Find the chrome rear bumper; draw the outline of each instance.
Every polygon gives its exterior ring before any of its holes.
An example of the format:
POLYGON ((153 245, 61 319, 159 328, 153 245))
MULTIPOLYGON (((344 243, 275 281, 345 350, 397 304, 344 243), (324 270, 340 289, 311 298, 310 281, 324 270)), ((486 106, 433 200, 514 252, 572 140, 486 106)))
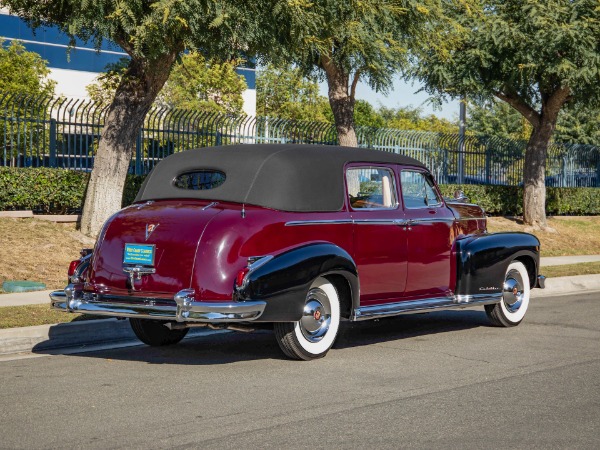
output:
POLYGON ((171 299, 141 299, 90 294, 75 290, 72 284, 64 289, 52 292, 50 296, 52 308, 68 312, 106 316, 142 318, 182 322, 228 322, 251 321, 258 319, 262 314, 266 305, 265 301, 223 302, 197 302, 193 300, 194 291, 188 289, 180 291, 171 299))

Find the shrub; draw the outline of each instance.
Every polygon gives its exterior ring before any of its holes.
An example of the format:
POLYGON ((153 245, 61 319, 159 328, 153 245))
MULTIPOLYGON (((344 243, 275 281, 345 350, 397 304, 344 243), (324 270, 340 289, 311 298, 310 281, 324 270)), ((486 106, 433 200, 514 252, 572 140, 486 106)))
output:
MULTIPOLYGON (((447 197, 453 197, 455 190, 462 190, 471 202, 478 204, 483 207, 488 215, 497 216, 511 216, 522 215, 522 208, 523 188, 519 186, 481 185, 439 185, 443 195, 447 197)), ((600 215, 600 188, 567 188, 547 187, 546 211, 547 215, 600 215)))
MULTIPOLYGON (((32 210, 39 213, 58 214, 76 213, 82 211, 89 174, 72 170, 45 168, 14 168, 0 167, 0 210, 32 210)), ((123 205, 132 203, 144 177, 140 176, 128 175, 123 198, 123 205)))

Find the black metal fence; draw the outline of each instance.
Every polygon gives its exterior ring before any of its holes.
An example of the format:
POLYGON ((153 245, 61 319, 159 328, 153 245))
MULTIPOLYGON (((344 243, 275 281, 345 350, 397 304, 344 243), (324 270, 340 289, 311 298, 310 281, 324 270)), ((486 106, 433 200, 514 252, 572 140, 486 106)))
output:
MULTIPOLYGON (((0 93, 0 166, 29 167, 55 167, 91 171, 107 107, 85 99, 37 97, 0 93)), ((241 143, 305 143, 331 145, 337 144, 337 135, 333 124, 284 120, 275 118, 225 115, 156 107, 149 112, 141 129, 133 153, 131 172, 144 175, 161 159, 171 154, 193 148, 241 143)), ((404 130, 357 127, 359 146, 409 155, 425 163, 441 183, 518 185, 522 180, 525 142, 469 135, 461 139, 458 134, 445 134, 404 130)), ((597 146, 553 143, 549 150, 546 172, 547 186, 578 187, 600 187, 600 150, 597 146)))

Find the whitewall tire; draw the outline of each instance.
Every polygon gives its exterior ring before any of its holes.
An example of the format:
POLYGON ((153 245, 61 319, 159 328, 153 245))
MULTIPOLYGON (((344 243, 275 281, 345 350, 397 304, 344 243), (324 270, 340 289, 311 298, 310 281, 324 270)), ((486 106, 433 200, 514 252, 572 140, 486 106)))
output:
POLYGON ((502 299, 499 303, 492 305, 486 305, 485 310, 491 322, 496 326, 509 327, 518 325, 523 319, 528 309, 530 297, 530 279, 525 265, 519 261, 513 261, 507 268, 503 285, 502 299))
POLYGON ((283 352, 290 358, 304 360, 310 360, 323 357, 333 345, 338 333, 340 321, 340 302, 338 293, 333 284, 323 277, 319 277, 312 284, 307 293, 302 318, 296 322, 274 323, 274 329, 276 338, 283 352))

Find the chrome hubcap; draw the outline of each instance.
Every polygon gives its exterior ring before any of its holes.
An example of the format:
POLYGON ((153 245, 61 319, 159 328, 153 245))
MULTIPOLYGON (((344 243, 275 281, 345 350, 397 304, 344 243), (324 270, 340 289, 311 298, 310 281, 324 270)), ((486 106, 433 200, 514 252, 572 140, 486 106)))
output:
POLYGON ((519 309, 523 301, 523 287, 524 283, 520 273, 515 270, 510 270, 507 274, 503 287, 503 301, 508 311, 515 312, 519 309))
POLYGON ((329 329, 331 322, 331 310, 328 298, 324 291, 318 288, 313 288, 308 293, 306 302, 304 308, 303 315, 300 321, 300 327, 304 337, 311 342, 319 342, 326 334, 329 329))

